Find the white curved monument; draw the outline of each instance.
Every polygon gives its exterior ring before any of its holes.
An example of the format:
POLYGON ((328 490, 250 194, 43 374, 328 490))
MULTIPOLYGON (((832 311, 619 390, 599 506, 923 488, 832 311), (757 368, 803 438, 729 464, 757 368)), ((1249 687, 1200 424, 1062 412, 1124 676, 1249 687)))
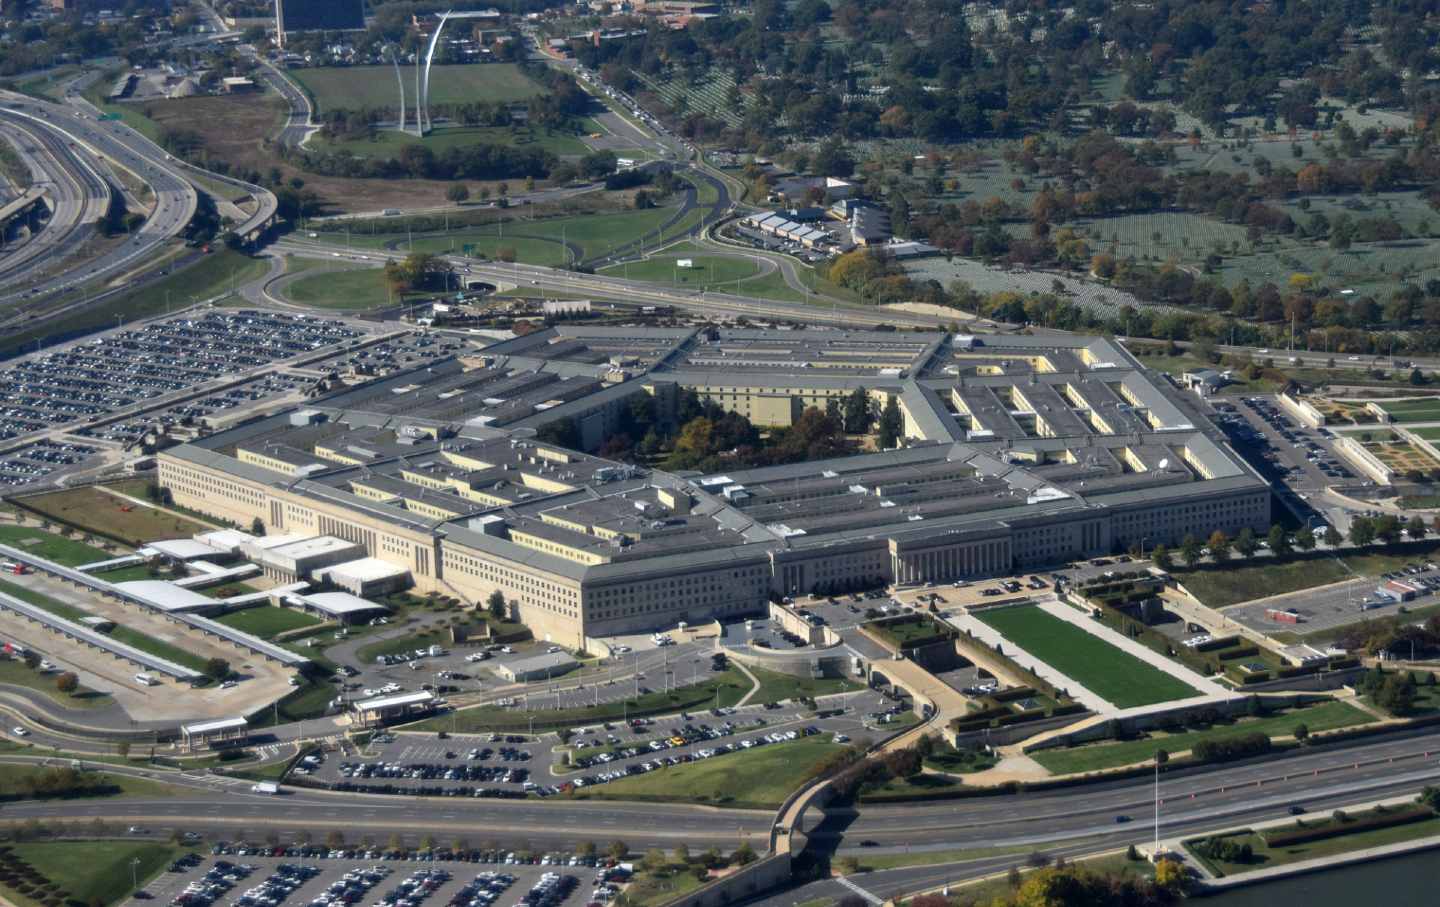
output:
POLYGON ((441 13, 424 55, 423 78, 418 68, 419 62, 417 57, 417 108, 416 112, 417 128, 417 135, 422 136, 432 129, 428 111, 428 96, 430 75, 434 52, 446 22, 453 15, 453 10, 441 13))

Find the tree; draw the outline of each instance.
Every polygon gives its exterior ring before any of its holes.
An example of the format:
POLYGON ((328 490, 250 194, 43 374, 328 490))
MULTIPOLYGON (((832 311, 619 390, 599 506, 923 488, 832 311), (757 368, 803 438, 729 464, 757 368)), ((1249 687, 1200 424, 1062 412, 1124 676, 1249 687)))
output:
POLYGON ((487 611, 494 618, 503 620, 507 615, 507 602, 504 594, 501 590, 495 589, 487 599, 487 611))
POLYGON ((1164 765, 1168 763, 1169 759, 1168 751, 1164 749, 1158 749, 1155 753, 1154 760, 1157 765, 1164 765))
POLYGON ((858 387, 845 398, 842 417, 845 432, 852 434, 862 434, 868 432, 874 420, 870 399, 864 387, 858 387))
POLYGON ((1292 733, 1295 739, 1303 743, 1309 738, 1310 734, 1308 727, 1304 722, 1296 725, 1292 733))
POLYGON ((1201 551, 1203 547, 1193 534, 1187 534, 1182 541, 1180 549, 1180 556, 1187 568, 1193 569, 1202 557, 1201 551))
POLYGON ((1313 550, 1316 544, 1316 539, 1311 529, 1304 527, 1297 532, 1295 536, 1295 542, 1296 546, 1299 550, 1307 552, 1313 550))
POLYGON ((1155 546, 1152 552, 1151 559, 1155 566, 1165 571, 1170 571, 1173 567, 1171 556, 1167 546, 1160 544, 1155 546))
POLYGON ((1332 526, 1327 525, 1323 534, 1323 540, 1327 547, 1333 548, 1339 546, 1343 540, 1341 534, 1332 526))
POLYGON ((56 679, 56 687, 59 692, 69 695, 75 693, 79 685, 78 676, 72 672, 63 672, 56 679))
POLYGON ((1228 560, 1231 554, 1231 547, 1232 543, 1228 536, 1221 530, 1216 529, 1209 537, 1207 546, 1209 547, 1212 558, 1218 563, 1222 563, 1228 560))
POLYGON ((732 863, 739 866, 744 866, 756 860, 757 856, 753 848, 748 841, 745 841, 732 853, 731 858, 732 863))
POLYGON ((1173 859, 1162 859, 1155 866, 1155 884, 1166 891, 1175 892, 1183 891, 1187 884, 1187 877, 1183 863, 1173 859))
POLYGON ((1420 539, 1424 537, 1426 533, 1426 527, 1423 519, 1418 516, 1411 516, 1406 522, 1404 531, 1406 535, 1413 539, 1420 539))
POLYGON ((265 533, 265 526, 263 521, 259 517, 255 517, 252 521, 250 529, 251 534, 257 536, 263 536, 265 533))
POLYGON ((1288 533, 1281 524, 1273 524, 1267 534, 1267 542, 1272 552, 1277 556, 1284 556, 1291 553, 1291 546, 1288 533))
POLYGON ((464 183, 457 183, 448 187, 446 194, 446 199, 458 205, 468 200, 470 196, 468 188, 464 183))
POLYGON ((623 841, 617 839, 611 842, 607 847, 606 852, 609 857, 614 860, 619 861, 623 860, 629 853, 628 845, 623 841))
POLYGON ((39 654, 31 650, 24 653, 23 660, 27 667, 33 670, 38 669, 42 660, 39 654))
POLYGON ((208 677, 216 681, 222 681, 230 675, 231 671, 231 667, 229 663, 225 658, 215 657, 206 661, 204 666, 203 673, 208 677))
POLYGON ((903 421, 898 402, 898 397, 890 394, 882 411, 879 422, 877 441, 877 446, 881 449, 890 449, 897 446, 903 429, 903 421))
POLYGON ((1235 551, 1243 558, 1248 558, 1252 557, 1257 549, 1257 541, 1251 528, 1245 526, 1237 535, 1234 542, 1235 551))
POLYGON ((1375 529, 1373 521, 1367 517, 1356 517, 1352 519, 1349 531, 1349 540, 1356 546, 1367 546, 1375 540, 1375 529))
POLYGON ((115 746, 117 756, 123 760, 128 759, 131 747, 129 741, 122 741, 117 742, 116 747, 115 746))

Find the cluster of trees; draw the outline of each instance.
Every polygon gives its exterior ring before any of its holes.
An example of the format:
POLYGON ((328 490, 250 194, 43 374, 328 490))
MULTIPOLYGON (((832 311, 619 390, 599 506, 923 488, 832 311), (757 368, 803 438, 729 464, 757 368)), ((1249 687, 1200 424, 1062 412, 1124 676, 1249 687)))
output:
POLYGON ((1210 859, 1233 864, 1248 864, 1254 860, 1253 846, 1247 841, 1238 841, 1232 837, 1221 835, 1214 835, 1193 845, 1195 850, 1210 859))
MULTIPOLYGON (((1378 665, 1356 682, 1356 690, 1371 699, 1374 704, 1395 716, 1407 716, 1413 712, 1418 694, 1418 683, 1410 671, 1385 672, 1378 665)), ((1428 674, 1427 685, 1432 687, 1435 683, 1434 674, 1428 674)))
POLYGON ((34 798, 50 798, 90 796, 103 792, 107 786, 102 775, 84 772, 68 767, 50 767, 24 775, 18 785, 27 796, 34 798))
MULTIPOLYGON (((984 902, 990 907, 1112 907, 1159 907, 1180 902, 1189 885, 1183 863, 1175 860, 1162 860, 1156 865, 1154 879, 1135 873, 1103 873, 1037 852, 1026 858, 1031 870, 1022 873, 1019 866, 1012 867, 1007 878, 1011 891, 984 902)), ((954 907, 956 900, 937 894, 918 895, 910 900, 911 907, 954 907)), ((852 901, 842 898, 835 907, 861 907, 865 902, 857 897, 852 901)), ((1138 852, 1129 859, 1140 860, 1138 852)))
POLYGON ((428 146, 417 144, 405 145, 395 157, 381 158, 357 155, 347 150, 319 151, 282 151, 296 166, 323 175, 350 178, 459 180, 497 180, 529 177, 539 179, 548 177, 558 160, 552 152, 533 146, 511 146, 494 143, 475 143, 462 146, 453 146, 438 154, 428 146))
POLYGON ((412 252, 399 262, 388 260, 383 267, 385 281, 395 293, 419 290, 444 290, 448 287, 452 269, 444 259, 429 253, 421 252, 412 252))
MULTIPOLYGON (((1262 547, 1262 541, 1249 527, 1244 527, 1232 538, 1222 530, 1216 529, 1203 541, 1194 534, 1186 534, 1175 551, 1165 544, 1158 544, 1151 550, 1151 557, 1156 566, 1166 570, 1173 570, 1176 557, 1190 570, 1207 557, 1217 564, 1223 564, 1233 557, 1250 558, 1262 547)), ((1263 546, 1279 557, 1287 556, 1297 549, 1306 552, 1313 550, 1320 541, 1331 547, 1341 544, 1342 536, 1332 527, 1327 527, 1319 538, 1307 527, 1291 532, 1281 524, 1273 524, 1265 535, 1263 546)))
POLYGON ((1440 647, 1440 616, 1432 616, 1422 624, 1414 624, 1400 617, 1392 616, 1362 621, 1345 627, 1336 640, 1336 644, 1352 651, 1362 651, 1372 656, 1387 652, 1400 654, 1408 657, 1413 653, 1416 657, 1427 656, 1440 647))
POLYGON ((1269 736, 1260 732, 1252 732, 1241 735, 1215 740, 1203 739, 1194 744, 1191 749, 1191 754, 1194 759, 1201 762, 1219 762, 1247 758, 1268 753, 1272 747, 1272 742, 1269 736))

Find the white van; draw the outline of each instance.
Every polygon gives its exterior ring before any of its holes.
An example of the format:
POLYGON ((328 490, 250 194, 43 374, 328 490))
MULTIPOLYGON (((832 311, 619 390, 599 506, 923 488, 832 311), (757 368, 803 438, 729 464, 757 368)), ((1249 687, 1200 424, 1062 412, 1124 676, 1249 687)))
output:
POLYGON ((146 686, 154 686, 159 684, 159 680, 151 675, 143 673, 138 673, 134 675, 134 679, 136 682, 146 686))

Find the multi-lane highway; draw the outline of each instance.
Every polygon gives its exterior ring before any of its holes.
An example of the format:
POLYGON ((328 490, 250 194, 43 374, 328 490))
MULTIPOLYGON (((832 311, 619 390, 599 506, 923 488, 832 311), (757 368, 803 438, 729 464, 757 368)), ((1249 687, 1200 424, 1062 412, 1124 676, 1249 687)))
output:
POLYGON ((40 267, 53 267, 59 261, 77 252, 94 232, 96 222, 105 216, 111 197, 111 190, 97 163, 70 146, 61 134, 26 116, 0 109, 0 130, 5 133, 32 174, 32 186, 45 194, 51 210, 48 222, 28 240, 0 256, 0 277, 10 282, 23 281, 26 274, 40 267))
MULTIPOLYGON (((45 275, 29 280, 14 274, 0 293, 0 306, 75 288, 105 278, 116 276, 150 259, 164 243, 181 233, 194 215, 197 200, 194 188, 165 164, 165 154, 154 146, 144 147, 133 141, 132 133, 58 105, 7 92, 0 92, 0 103, 7 117, 57 137, 56 141, 79 154, 105 159, 110 165, 122 167, 149 185, 155 197, 153 212, 137 232, 104 253, 58 275, 45 275)), ((15 327, 34 319, 54 317, 61 312, 53 311, 43 316, 30 312, 11 314, 4 324, 15 327)))

